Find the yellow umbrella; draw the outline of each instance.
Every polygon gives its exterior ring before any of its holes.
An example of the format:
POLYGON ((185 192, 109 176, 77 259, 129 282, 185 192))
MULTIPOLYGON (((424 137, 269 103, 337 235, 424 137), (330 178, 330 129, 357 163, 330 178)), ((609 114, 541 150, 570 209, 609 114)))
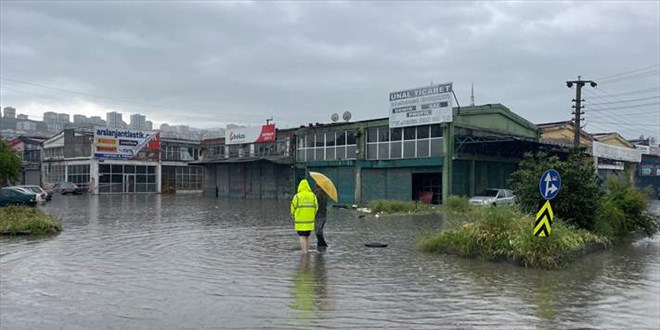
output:
POLYGON ((321 173, 317 172, 309 172, 310 176, 313 178, 317 185, 321 187, 330 198, 336 202, 338 201, 337 196, 337 190, 331 179, 321 173))

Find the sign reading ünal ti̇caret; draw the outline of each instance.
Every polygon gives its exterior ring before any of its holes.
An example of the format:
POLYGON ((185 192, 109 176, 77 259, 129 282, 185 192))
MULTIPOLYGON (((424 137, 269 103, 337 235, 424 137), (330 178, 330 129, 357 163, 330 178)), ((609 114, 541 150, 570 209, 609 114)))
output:
POLYGON ((389 98, 390 103, 389 128, 434 124, 445 122, 451 122, 453 118, 452 107, 452 82, 449 83, 400 91, 390 93, 389 98))

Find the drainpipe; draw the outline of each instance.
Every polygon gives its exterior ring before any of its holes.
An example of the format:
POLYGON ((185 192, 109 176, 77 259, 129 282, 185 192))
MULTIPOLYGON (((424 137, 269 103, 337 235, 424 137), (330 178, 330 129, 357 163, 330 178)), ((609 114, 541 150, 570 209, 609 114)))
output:
POLYGON ((444 155, 443 160, 442 183, 442 199, 443 203, 447 201, 448 197, 452 194, 453 174, 454 143, 454 129, 453 124, 450 122, 443 127, 443 143, 444 155))

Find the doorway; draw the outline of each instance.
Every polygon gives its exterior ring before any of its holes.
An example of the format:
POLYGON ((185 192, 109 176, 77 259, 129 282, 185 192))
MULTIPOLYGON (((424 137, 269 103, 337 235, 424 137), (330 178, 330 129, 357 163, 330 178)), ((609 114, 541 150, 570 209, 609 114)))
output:
POLYGON ((442 172, 432 172, 428 173, 412 173, 412 199, 429 202, 435 204, 441 203, 442 189, 442 172))
POLYGON ((135 174, 124 174, 124 193, 135 193, 135 174))

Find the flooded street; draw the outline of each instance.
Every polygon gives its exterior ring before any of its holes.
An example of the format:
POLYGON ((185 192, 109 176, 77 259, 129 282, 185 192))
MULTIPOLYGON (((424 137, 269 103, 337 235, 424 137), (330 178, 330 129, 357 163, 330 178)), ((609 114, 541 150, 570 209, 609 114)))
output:
MULTIPOLYGON (((542 271, 417 252, 414 245, 419 235, 440 229, 443 222, 436 218, 360 218, 348 210, 332 209, 325 230, 330 249, 301 258, 297 239, 289 219, 287 203, 266 201, 221 200, 199 196, 114 195, 108 196, 57 196, 43 208, 62 220, 64 231, 58 236, 44 239, 0 238, 0 328, 7 329, 204 329, 409 328, 422 329, 492 327, 515 328, 617 328, 656 329, 660 327, 660 237, 644 241, 591 255, 560 271, 542 271), (366 241, 390 244, 386 249, 364 248, 366 241)), ((660 212, 660 205, 654 200, 653 208, 660 212)))

